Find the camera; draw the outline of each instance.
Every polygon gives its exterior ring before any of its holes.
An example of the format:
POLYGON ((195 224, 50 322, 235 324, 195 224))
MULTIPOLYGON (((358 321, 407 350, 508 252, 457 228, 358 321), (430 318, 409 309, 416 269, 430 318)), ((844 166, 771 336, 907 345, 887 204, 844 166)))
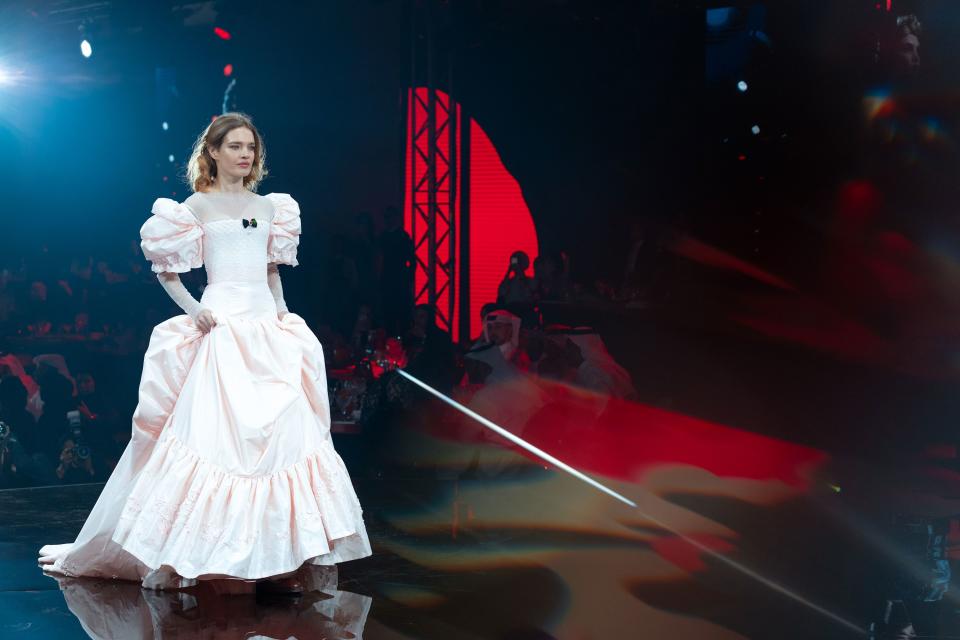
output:
POLYGON ((82 426, 82 418, 79 410, 72 410, 65 413, 68 423, 68 432, 72 438, 75 444, 72 448, 68 450, 73 455, 76 460, 82 461, 91 457, 91 448, 87 445, 83 443, 84 438, 82 426))
POLYGON ((91 450, 89 446, 81 444, 77 444, 69 450, 77 460, 85 460, 91 457, 91 450))

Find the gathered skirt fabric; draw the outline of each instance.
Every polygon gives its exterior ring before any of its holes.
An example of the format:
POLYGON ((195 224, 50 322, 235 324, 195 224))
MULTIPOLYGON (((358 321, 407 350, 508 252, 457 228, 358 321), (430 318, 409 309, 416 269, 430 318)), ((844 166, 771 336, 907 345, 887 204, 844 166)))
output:
POLYGON ((44 570, 69 576, 95 576, 137 580, 149 588, 179 588, 206 578, 258 579, 291 573, 304 564, 329 565, 372 555, 360 505, 344 463, 333 447, 323 353, 319 341, 300 316, 292 312, 277 320, 275 303, 265 282, 228 281, 208 284, 200 301, 213 311, 218 325, 204 335, 186 314, 171 318, 154 327, 145 356, 132 438, 74 543, 44 546, 39 553, 44 570))

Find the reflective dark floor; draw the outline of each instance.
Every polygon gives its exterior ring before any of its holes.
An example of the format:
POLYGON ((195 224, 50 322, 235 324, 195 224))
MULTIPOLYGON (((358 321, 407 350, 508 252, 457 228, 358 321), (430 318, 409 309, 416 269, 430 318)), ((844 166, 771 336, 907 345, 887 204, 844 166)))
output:
MULTIPOLYGON (((81 579, 56 581, 35 565, 40 544, 73 540, 103 485, 99 484, 0 491, 0 637, 7 638, 377 638, 516 639, 664 638, 668 639, 960 637, 960 607, 950 584, 950 569, 960 543, 960 481, 955 450, 930 448, 955 414, 952 388, 795 354, 788 373, 779 373, 789 352, 760 343, 739 348, 662 331, 655 346, 629 351, 658 362, 655 376, 639 381, 650 403, 601 400, 554 383, 538 382, 550 399, 518 429, 524 437, 638 504, 634 508, 462 422, 453 433, 442 428, 452 414, 428 403, 370 433, 335 435, 335 444, 349 468, 363 507, 375 555, 304 576, 313 589, 299 598, 220 594, 207 587, 180 594, 146 592, 134 583, 81 579), (803 445, 785 436, 788 431, 805 435, 803 445), (693 370, 710 384, 688 379, 693 370), (363 443, 381 443, 373 452, 363 443)), ((497 396, 510 408, 523 401, 523 389, 514 385, 497 396)))
POLYGON ((356 474, 375 556, 331 568, 315 568, 306 576, 311 590, 300 598, 226 595, 204 587, 187 593, 159 593, 141 589, 137 583, 91 579, 60 579, 44 576, 35 563, 38 541, 73 539, 102 485, 11 490, 0 493, 0 564, 0 636, 7 638, 239 638, 255 636, 286 638, 860 638, 890 610, 889 618, 940 615, 942 631, 957 611, 952 598, 929 604, 897 597, 897 550, 884 546, 885 533, 857 520, 842 493, 830 490, 799 498, 784 484, 772 490, 765 481, 726 480, 680 467, 658 471, 642 492, 628 490, 647 517, 552 471, 530 466, 494 481, 428 477, 386 478, 356 474), (498 513, 503 522, 472 526, 484 514, 498 513), (444 494, 444 499, 418 505, 413 496, 444 494))

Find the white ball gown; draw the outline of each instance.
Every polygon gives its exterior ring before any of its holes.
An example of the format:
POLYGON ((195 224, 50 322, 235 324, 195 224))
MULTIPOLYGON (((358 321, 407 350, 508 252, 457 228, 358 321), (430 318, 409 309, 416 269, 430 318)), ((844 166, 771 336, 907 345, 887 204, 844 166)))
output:
POLYGON ((74 543, 42 546, 39 557, 45 571, 68 576, 96 576, 140 581, 144 587, 158 589, 188 587, 202 579, 231 578, 250 580, 292 573, 305 564, 330 565, 372 555, 361 508, 346 467, 332 444, 328 395, 322 347, 301 316, 291 312, 278 319, 277 304, 266 279, 268 263, 295 265, 301 227, 299 206, 289 194, 275 193, 256 197, 272 211, 272 220, 259 219, 256 228, 232 217, 203 223, 187 204, 159 197, 141 231, 141 246, 154 271, 184 272, 204 265, 208 283, 199 302, 213 312, 218 324, 204 335, 189 315, 177 315, 154 327, 145 356, 130 441, 74 543))

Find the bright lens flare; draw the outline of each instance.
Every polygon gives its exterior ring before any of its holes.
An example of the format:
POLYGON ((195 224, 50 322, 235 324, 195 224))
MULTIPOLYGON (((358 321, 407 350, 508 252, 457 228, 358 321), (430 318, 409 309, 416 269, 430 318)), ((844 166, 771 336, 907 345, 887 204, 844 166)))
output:
POLYGON ((11 87, 16 85, 23 79, 24 75, 22 71, 18 71, 5 67, 0 66, 0 87, 11 87))
MULTIPOLYGON (((489 420, 431 387, 398 367, 396 372, 434 396, 465 414, 504 437, 550 463, 602 491, 637 509, 636 503, 603 485, 489 420)), ((769 579, 736 561, 721 554, 671 527, 671 526, 640 509, 644 516, 664 529, 678 536, 699 550, 777 592, 799 603, 849 629, 861 634, 865 633, 864 629, 840 616, 816 604, 787 588, 769 579)))
POLYGON ((477 413, 437 391, 401 369, 396 369, 398 373, 420 387, 487 427, 516 444, 581 480, 625 503, 632 507, 637 507, 636 503, 600 483, 529 443, 477 413))

